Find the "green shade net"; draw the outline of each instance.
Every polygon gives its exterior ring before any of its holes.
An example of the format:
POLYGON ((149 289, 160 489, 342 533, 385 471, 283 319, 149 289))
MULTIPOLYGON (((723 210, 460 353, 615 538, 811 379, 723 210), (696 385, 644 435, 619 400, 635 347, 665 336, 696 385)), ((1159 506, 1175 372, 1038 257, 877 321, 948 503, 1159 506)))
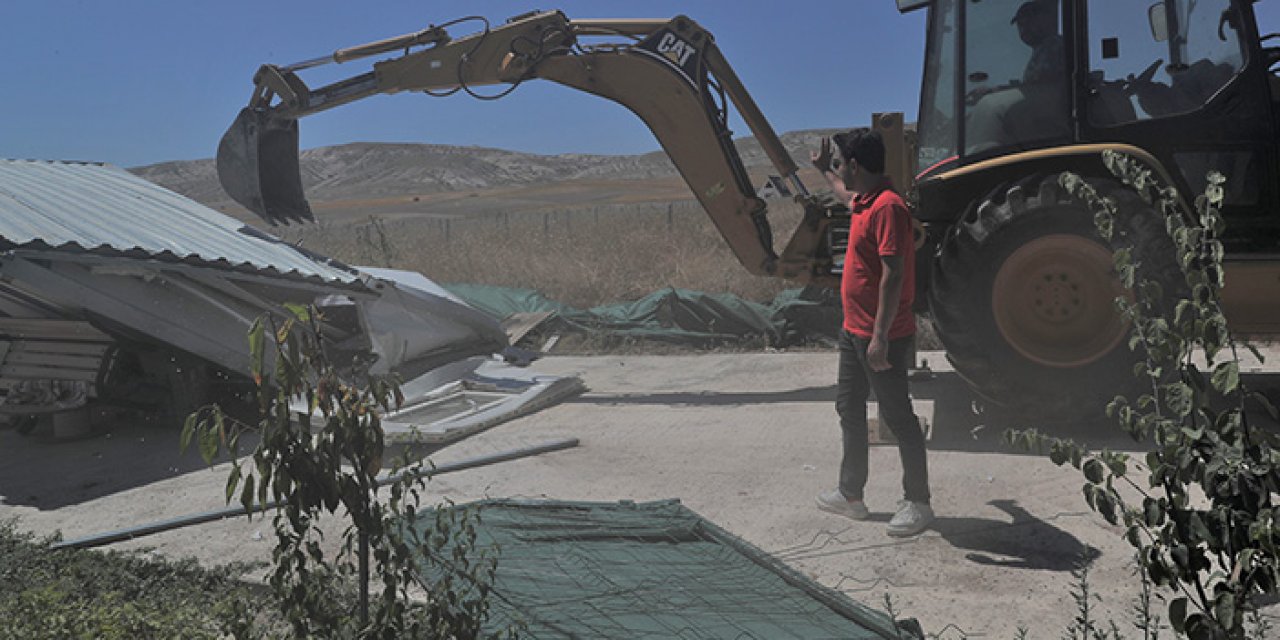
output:
POLYGON ((771 346, 789 346, 817 341, 834 341, 841 323, 841 312, 837 293, 826 288, 812 287, 785 290, 768 304, 752 302, 730 294, 715 294, 672 288, 662 290, 635 301, 578 309, 546 298, 534 290, 460 284, 445 287, 472 306, 501 320, 515 313, 552 312, 556 315, 543 326, 553 331, 607 332, 613 335, 659 340, 673 343, 696 344, 735 341, 754 337, 763 339, 771 346))
MULTIPOLYGON (((497 568, 486 632, 490 634, 518 622, 524 625, 523 638, 730 638, 734 639, 841 638, 897 638, 892 620, 808 579, 759 550, 701 518, 675 500, 642 503, 593 503, 546 501, 485 500, 462 508, 478 510, 477 546, 496 552, 497 568)), ((435 519, 426 517, 418 527, 425 534, 435 519)), ((424 562, 424 578, 430 580, 435 569, 424 562)))

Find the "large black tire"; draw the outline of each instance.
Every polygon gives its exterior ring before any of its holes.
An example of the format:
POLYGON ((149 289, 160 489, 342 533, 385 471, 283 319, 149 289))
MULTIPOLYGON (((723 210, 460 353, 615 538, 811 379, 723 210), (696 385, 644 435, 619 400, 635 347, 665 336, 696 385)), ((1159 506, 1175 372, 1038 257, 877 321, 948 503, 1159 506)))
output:
POLYGON ((950 362, 980 398, 1023 416, 1052 421, 1086 420, 1103 416, 1106 404, 1117 395, 1141 390, 1143 382, 1133 376, 1133 364, 1142 358, 1128 348, 1129 327, 1115 307, 1115 296, 1127 294, 1114 270, 1112 256, 1115 249, 1132 245, 1140 279, 1150 278, 1161 282, 1166 291, 1175 291, 1177 269, 1174 251, 1159 214, 1130 190, 1110 180, 1092 179, 1089 184, 1119 205, 1114 237, 1108 242, 1098 235, 1091 211, 1063 191, 1056 175, 1039 175, 996 188, 949 231, 934 265, 929 298, 930 313, 950 362))

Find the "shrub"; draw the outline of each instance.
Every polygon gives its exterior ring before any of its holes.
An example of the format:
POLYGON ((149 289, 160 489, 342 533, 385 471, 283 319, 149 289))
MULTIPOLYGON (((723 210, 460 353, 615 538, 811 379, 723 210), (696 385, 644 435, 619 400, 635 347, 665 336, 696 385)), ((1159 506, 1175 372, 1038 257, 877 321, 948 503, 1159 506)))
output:
POLYGON ((239 564, 212 570, 200 568, 194 561, 170 562, 127 553, 49 549, 49 541, 37 541, 29 534, 18 533, 13 522, 0 524, 0 638, 6 639, 75 638, 116 639, 221 638, 238 600, 247 597, 248 590, 235 579, 248 568, 239 564))
MULTIPOLYGON (((272 317, 259 318, 249 331, 251 369, 258 388, 258 420, 255 426, 238 423, 212 405, 189 416, 182 435, 183 448, 195 441, 207 463, 223 448, 236 457, 239 437, 247 429, 255 429, 261 437, 249 460, 234 459, 226 486, 227 502, 237 497, 247 511, 271 509, 276 539, 269 582, 277 605, 296 638, 474 638, 487 616, 490 587, 496 563, 475 549, 474 515, 465 510, 436 509, 433 516, 420 510, 420 494, 424 484, 419 461, 384 487, 377 479, 386 451, 379 415, 403 402, 396 380, 352 372, 341 378, 321 346, 321 319, 315 309, 291 308, 294 316, 277 325, 272 317), (320 517, 342 513, 351 521, 341 535, 337 555, 326 551, 320 517), (424 536, 405 522, 434 517, 424 536), (435 580, 424 580, 418 569, 425 565, 435 580), (274 372, 266 372, 269 355, 274 356, 274 372), (370 584, 378 587, 370 601, 370 584)), ((255 626, 248 622, 237 633, 251 636, 255 626)))
MULTIPOLYGON (((1152 583, 1167 590, 1169 622, 1175 630, 1192 638, 1245 638, 1244 618, 1254 596, 1276 594, 1280 578, 1280 517, 1273 500, 1280 486, 1280 440, 1252 420, 1246 402, 1255 402, 1276 417, 1276 411, 1266 397, 1245 387, 1240 378, 1239 349, 1252 348, 1235 340, 1228 327, 1218 299, 1223 284, 1222 205, 1224 177, 1211 173, 1206 192, 1195 200, 1194 214, 1184 211, 1175 189, 1161 183, 1146 166, 1129 156, 1108 152, 1103 157, 1110 171, 1166 216, 1166 228, 1175 245, 1187 294, 1178 297, 1151 280, 1136 280, 1132 249, 1120 248, 1114 258, 1122 282, 1133 291, 1134 300, 1118 299, 1116 304, 1132 325, 1130 346, 1145 356, 1133 372, 1148 382, 1149 391, 1135 398, 1117 396, 1106 410, 1134 440, 1152 446, 1142 462, 1112 451, 1094 452, 1071 441, 1045 437, 1033 431, 1007 433, 1009 439, 1030 448, 1047 448, 1054 463, 1075 465, 1085 476, 1083 491, 1088 504, 1112 524, 1124 523, 1126 539, 1136 548, 1141 569, 1152 583), (1146 471, 1146 486, 1134 481, 1129 474, 1131 467, 1146 471), (1116 486, 1125 486, 1139 494, 1137 500, 1127 500, 1116 486), (1208 370, 1199 369, 1196 355, 1202 355, 1208 370)), ((1102 198, 1080 177, 1063 173, 1061 185, 1092 208, 1100 233, 1111 234, 1120 212, 1113 201, 1102 198)))

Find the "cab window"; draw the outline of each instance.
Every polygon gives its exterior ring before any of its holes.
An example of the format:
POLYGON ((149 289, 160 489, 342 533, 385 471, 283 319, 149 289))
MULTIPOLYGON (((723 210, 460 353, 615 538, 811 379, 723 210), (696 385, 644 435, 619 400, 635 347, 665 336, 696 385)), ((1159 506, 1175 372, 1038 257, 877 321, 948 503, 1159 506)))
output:
POLYGON ((1062 31, 1062 8, 1059 0, 1031 0, 1019 3, 967 2, 965 8, 965 154, 974 154, 988 149, 1031 146, 1035 143, 1070 136, 1067 83, 1067 54, 1062 31))
POLYGON ((1231 81, 1244 65, 1244 50, 1229 0, 1164 0, 1153 4, 1092 0, 1088 4, 1089 78, 1088 118, 1096 126, 1107 126, 1182 114, 1198 109, 1231 81))
POLYGON ((958 1, 954 0, 940 0, 931 7, 929 39, 925 59, 918 130, 919 135, 917 165, 920 170, 926 170, 954 157, 957 152, 958 123, 956 118, 957 26, 958 1))

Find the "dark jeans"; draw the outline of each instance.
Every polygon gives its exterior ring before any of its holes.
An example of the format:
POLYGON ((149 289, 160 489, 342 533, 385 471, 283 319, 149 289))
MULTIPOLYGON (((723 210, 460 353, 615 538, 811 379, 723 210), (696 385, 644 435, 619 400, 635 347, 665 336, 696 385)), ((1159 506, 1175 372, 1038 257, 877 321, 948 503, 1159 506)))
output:
POLYGON ((908 393, 907 371, 911 364, 914 342, 914 336, 890 341, 888 359, 892 369, 880 372, 873 371, 867 363, 866 354, 869 341, 842 330, 839 341, 839 362, 836 406, 843 437, 843 457, 840 470, 839 488, 847 499, 862 499, 868 475, 868 448, 867 399, 873 392, 879 406, 881 420, 889 427, 898 440, 903 469, 903 486, 905 500, 928 503, 930 499, 924 435, 913 409, 908 393))

